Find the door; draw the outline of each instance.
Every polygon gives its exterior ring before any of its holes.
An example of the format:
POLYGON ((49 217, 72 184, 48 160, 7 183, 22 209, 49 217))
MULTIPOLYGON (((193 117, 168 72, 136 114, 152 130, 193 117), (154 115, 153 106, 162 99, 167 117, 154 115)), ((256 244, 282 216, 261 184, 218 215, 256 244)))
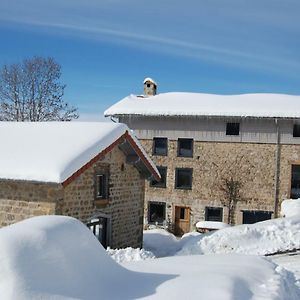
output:
POLYGON ((175 235, 181 236, 182 235, 190 231, 190 207, 187 207, 175 206, 175 235))
POLYGON ((87 225, 87 226, 93 233, 97 238, 104 248, 108 247, 107 246, 107 218, 103 217, 99 217, 99 218, 91 220, 87 225))

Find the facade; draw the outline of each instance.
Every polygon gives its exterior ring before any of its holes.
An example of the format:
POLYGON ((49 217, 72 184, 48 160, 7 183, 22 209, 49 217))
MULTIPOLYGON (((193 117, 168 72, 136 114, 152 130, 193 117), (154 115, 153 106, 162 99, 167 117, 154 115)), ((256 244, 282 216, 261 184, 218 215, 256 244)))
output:
POLYGON ((277 216, 282 199, 300 197, 300 108, 297 112, 300 101, 300 96, 261 94, 227 96, 181 93, 167 93, 154 96, 142 97, 129 96, 107 110, 105 114, 117 119, 134 130, 147 152, 155 162, 162 176, 161 182, 153 180, 145 187, 145 216, 148 223, 168 224, 175 233, 181 234, 194 228, 196 222, 206 220, 228 222, 229 210, 227 206, 225 182, 232 180, 238 187, 240 196, 233 213, 232 222, 236 224, 251 223, 277 216))
MULTIPOLYGON (((54 214, 75 217, 91 228, 103 245, 115 248, 126 247, 140 247, 142 243, 143 217, 145 178, 159 178, 159 174, 148 156, 144 154, 140 145, 129 132, 127 127, 119 124, 77 123, 61 125, 57 123, 33 124, 28 127, 43 127, 35 132, 36 136, 31 139, 40 138, 43 143, 43 137, 38 133, 48 133, 47 139, 51 139, 51 143, 59 141, 61 136, 69 136, 69 143, 77 135, 80 129, 86 132, 93 130, 96 134, 83 141, 73 145, 78 149, 73 152, 68 147, 65 151, 63 144, 57 151, 57 156, 52 159, 51 164, 56 164, 62 156, 66 160, 64 153, 70 153, 70 161, 81 161, 71 171, 64 169, 59 170, 58 181, 51 175, 56 168, 49 170, 49 177, 42 179, 44 175, 40 172, 33 173, 23 167, 16 170, 14 174, 9 174, 9 167, 5 171, 5 164, 0 176, 0 223, 2 227, 33 216, 54 214), (59 130, 52 130, 56 125, 59 130), (96 133, 99 129, 100 135, 96 133), (106 132, 104 136, 101 132, 106 132)), ((13 138, 30 133, 22 125, 1 123, 0 126, 2 130, 10 131, 13 138)), ((2 163, 5 159, 10 160, 7 150, 12 147, 6 146, 8 148, 0 150, 2 163)), ((43 159, 36 151, 35 155, 38 166, 42 171, 43 159)), ((18 165, 22 164, 22 158, 16 157, 18 165)), ((35 152, 35 147, 25 146, 25 151, 30 148, 35 152)), ((44 149, 46 153, 49 144, 46 143, 44 149)), ((65 165, 70 170, 70 164, 66 161, 65 165)))

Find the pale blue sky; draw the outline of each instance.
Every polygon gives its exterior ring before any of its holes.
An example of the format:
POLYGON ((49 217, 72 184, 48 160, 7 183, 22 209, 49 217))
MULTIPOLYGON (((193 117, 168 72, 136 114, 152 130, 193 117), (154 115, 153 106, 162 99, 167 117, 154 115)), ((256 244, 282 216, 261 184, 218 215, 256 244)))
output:
POLYGON ((16 62, 33 55, 52 56, 62 65, 63 79, 67 86, 65 99, 78 107, 83 119, 99 120, 105 108, 131 93, 142 93, 142 79, 149 76, 157 80, 159 92, 178 91, 221 93, 271 92, 300 94, 300 0, 188 0, 184 1, 170 0, 155 0, 151 1, 135 0, 88 0, 59 0, 46 1, 36 0, 0 0, 0 34, 1 38, 0 57, 0 64, 16 62))

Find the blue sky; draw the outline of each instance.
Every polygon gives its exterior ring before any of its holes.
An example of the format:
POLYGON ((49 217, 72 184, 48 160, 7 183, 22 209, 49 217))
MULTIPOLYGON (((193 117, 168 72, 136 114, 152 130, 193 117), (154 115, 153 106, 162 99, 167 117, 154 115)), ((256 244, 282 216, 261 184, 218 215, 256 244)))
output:
POLYGON ((63 74, 62 80, 67 84, 65 100, 78 107, 83 120, 101 120, 104 109, 131 93, 138 94, 142 92, 142 83, 144 78, 150 76, 158 82, 158 92, 182 91, 229 94, 253 92, 271 92, 300 94, 300 0, 188 0, 184 1, 170 0, 155 0, 151 1, 135 0, 53 0, 49 1, 33 0, 0 0, 0 65, 12 63, 34 55, 54 57, 61 65, 63 74))

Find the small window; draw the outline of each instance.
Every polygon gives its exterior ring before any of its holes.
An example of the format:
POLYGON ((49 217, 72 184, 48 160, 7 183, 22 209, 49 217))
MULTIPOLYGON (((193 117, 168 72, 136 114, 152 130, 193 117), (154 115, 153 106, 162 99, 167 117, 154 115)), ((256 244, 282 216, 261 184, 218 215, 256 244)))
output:
POLYGON ((240 129, 240 123, 227 123, 226 126, 226 135, 239 135, 240 129))
POLYGON ((222 222, 223 220, 223 208, 217 207, 206 207, 205 212, 205 220, 208 221, 213 221, 222 222))
POLYGON ((181 138, 183 139, 178 139, 177 148, 178 146, 178 156, 181 157, 193 157, 193 139, 189 139, 181 138))
POLYGON ((148 222, 153 224, 157 224, 155 223, 162 225, 165 220, 166 210, 166 203, 162 202, 149 202, 148 207, 148 222))
POLYGON ((294 124, 293 129, 293 137, 300 137, 300 124, 294 124))
POLYGON ((97 174, 95 180, 95 191, 96 189, 95 198, 98 199, 107 199, 108 197, 108 178, 106 174, 97 174))
POLYGON ((268 211, 243 211, 243 224, 251 224, 271 219, 272 212, 268 211))
POLYGON ((165 188, 166 186, 166 179, 167 171, 167 167, 157 167, 158 170, 161 176, 161 180, 159 181, 157 181, 154 179, 150 181, 150 186, 154 187, 158 187, 165 188))
POLYGON ((193 169, 187 168, 178 168, 174 171, 176 172, 175 177, 175 188, 178 189, 192 189, 192 177, 193 169))
POLYGON ((293 199, 297 199, 300 198, 300 165, 292 165, 291 185, 291 193, 290 197, 293 199))
POLYGON ((165 156, 167 155, 167 151, 168 147, 167 138, 153 138, 153 155, 158 155, 165 156))

